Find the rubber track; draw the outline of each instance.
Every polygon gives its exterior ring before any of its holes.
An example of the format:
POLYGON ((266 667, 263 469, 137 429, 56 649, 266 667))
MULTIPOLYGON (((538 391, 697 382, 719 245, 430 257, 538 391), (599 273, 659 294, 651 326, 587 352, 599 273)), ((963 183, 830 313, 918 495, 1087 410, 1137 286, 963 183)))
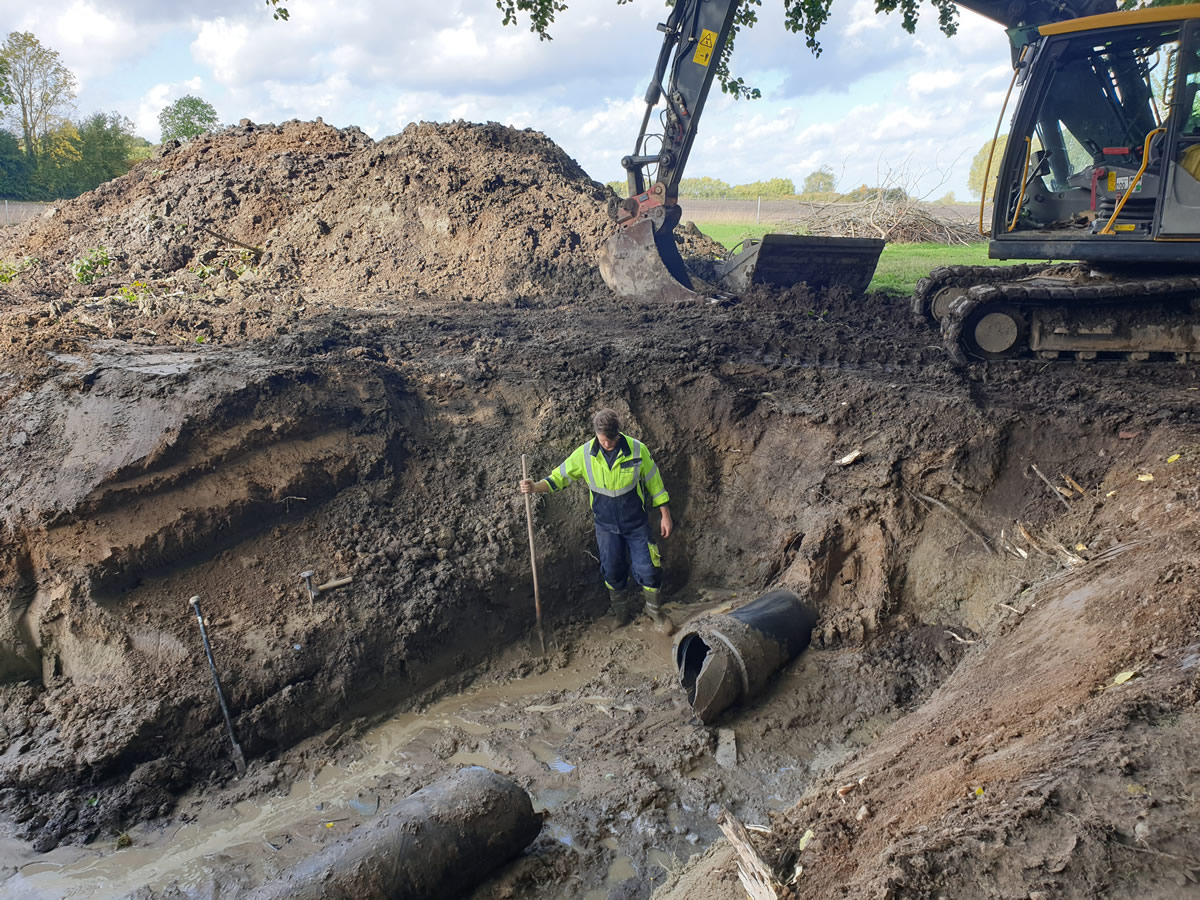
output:
POLYGON ((923 322, 933 322, 930 311, 930 303, 939 292, 948 287, 960 287, 966 289, 979 285, 1016 280, 1039 274, 1061 274, 1075 268, 1076 264, 1056 265, 1040 263, 1036 264, 1018 264, 1010 266, 985 265, 977 266, 948 266, 936 268, 918 281, 913 294, 912 313, 923 322))
POLYGON ((1193 298, 1200 294, 1200 276, 1184 275, 1157 278, 1108 280, 1102 277, 1092 279, 1090 283, 1036 284, 1028 285, 1013 281, 973 286, 962 296, 952 301, 942 332, 947 349, 955 360, 961 363, 967 361, 961 341, 962 325, 982 306, 994 303, 1004 303, 1019 306, 1083 306, 1140 299, 1168 300, 1193 298))

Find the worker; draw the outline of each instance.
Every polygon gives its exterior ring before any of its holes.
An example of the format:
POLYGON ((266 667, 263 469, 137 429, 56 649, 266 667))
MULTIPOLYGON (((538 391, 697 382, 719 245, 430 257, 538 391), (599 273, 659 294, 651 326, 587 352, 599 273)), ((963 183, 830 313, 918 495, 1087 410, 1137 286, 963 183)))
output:
POLYGON ((668 491, 646 445, 622 433, 619 415, 608 407, 595 413, 592 420, 595 437, 578 447, 546 478, 535 483, 527 478, 519 484, 521 493, 548 493, 561 490, 577 480, 587 480, 602 571, 609 594, 616 628, 630 623, 642 605, 633 599, 629 584, 630 568, 636 584, 640 586, 645 608, 657 628, 668 635, 675 631, 673 621, 662 611, 660 595, 662 574, 659 550, 650 535, 646 503, 660 511, 662 539, 668 538, 673 530, 668 491))

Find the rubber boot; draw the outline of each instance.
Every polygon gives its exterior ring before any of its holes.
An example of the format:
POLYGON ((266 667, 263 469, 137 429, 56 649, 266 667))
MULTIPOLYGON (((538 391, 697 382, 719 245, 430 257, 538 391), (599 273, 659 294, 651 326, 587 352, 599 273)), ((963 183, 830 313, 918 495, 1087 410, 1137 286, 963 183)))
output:
POLYGON ((659 592, 648 588, 644 588, 645 608, 656 628, 661 632, 667 635, 673 634, 676 630, 673 621, 662 609, 660 603, 659 592))
POLYGON ((609 588, 610 600, 610 613, 614 619, 610 630, 614 631, 629 624, 633 616, 633 612, 628 589, 615 589, 609 588))

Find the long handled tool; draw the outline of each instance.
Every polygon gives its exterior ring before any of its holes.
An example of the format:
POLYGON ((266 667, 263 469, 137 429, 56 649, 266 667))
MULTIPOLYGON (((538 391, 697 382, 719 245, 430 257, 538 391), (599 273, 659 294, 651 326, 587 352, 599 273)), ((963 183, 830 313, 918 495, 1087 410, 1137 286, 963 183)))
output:
MULTIPOLYGON (((546 654, 546 648, 542 620, 542 614, 538 581, 534 534, 532 503, 532 496, 529 492, 524 495, 527 517, 527 524, 531 561, 536 616, 537 630, 542 654, 546 654)), ((522 472, 522 480, 528 480, 526 455, 522 454, 521 458, 522 472)))
POLYGON ((239 777, 246 773, 246 765, 243 753, 236 739, 232 721, 223 693, 207 635, 202 614, 200 609, 198 596, 193 596, 189 601, 196 615, 220 707, 228 729, 232 745, 232 757, 239 777))

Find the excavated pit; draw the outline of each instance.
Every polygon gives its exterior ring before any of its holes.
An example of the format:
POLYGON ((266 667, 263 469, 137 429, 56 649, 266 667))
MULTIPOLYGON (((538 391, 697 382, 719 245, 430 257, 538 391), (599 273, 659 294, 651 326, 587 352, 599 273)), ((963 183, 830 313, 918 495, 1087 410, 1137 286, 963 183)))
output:
MULTIPOLYGON (((390 244, 420 221, 420 196, 450 210, 451 228, 420 226, 465 267, 482 241, 499 248, 530 190, 486 201, 501 168, 579 199, 595 189, 539 136, 492 126, 421 126, 380 144, 318 125, 294 122, 277 129, 253 126, 173 151, 4 242, 3 251, 52 260, 0 297, 0 562, 0 885, 7 896, 237 897, 350 833, 384 808, 460 766, 482 764, 516 779, 548 814, 541 838, 474 897, 730 897, 737 877, 714 820, 721 809, 775 830, 762 852, 795 850, 807 829, 804 895, 1183 896, 1193 876, 1198 595, 1196 374, 1186 366, 952 366, 900 299, 761 292, 728 307, 615 304, 598 286, 587 240, 560 243, 528 288, 482 257, 479 295, 422 270, 390 244), (668 610, 678 619, 739 604, 777 586, 811 599, 819 617, 810 647, 758 696, 706 728, 693 719, 676 677, 670 640, 641 623, 609 635, 583 490, 540 500, 535 516, 550 653, 536 653, 523 504, 515 489, 522 452, 543 473, 583 439, 590 412, 612 404, 654 452, 671 492, 678 533, 663 543, 668 610), (167 202, 214 226, 214 203, 225 204, 244 241, 266 241, 300 267, 214 283, 152 254, 146 215, 167 202), (342 211, 387 188, 395 221, 361 209, 351 238, 363 258, 319 254, 324 230, 305 218, 332 190, 342 211), (237 781, 188 597, 199 594, 249 774, 237 781), (123 255, 108 284, 70 287, 55 266, 106 236, 123 255), (137 273, 176 282, 138 304, 111 293, 137 273), (310 601, 297 575, 307 569, 353 582, 310 601)), ((531 245, 512 240, 508 259, 529 257, 531 245)), ((544 247, 557 225, 529 226, 544 247)))

